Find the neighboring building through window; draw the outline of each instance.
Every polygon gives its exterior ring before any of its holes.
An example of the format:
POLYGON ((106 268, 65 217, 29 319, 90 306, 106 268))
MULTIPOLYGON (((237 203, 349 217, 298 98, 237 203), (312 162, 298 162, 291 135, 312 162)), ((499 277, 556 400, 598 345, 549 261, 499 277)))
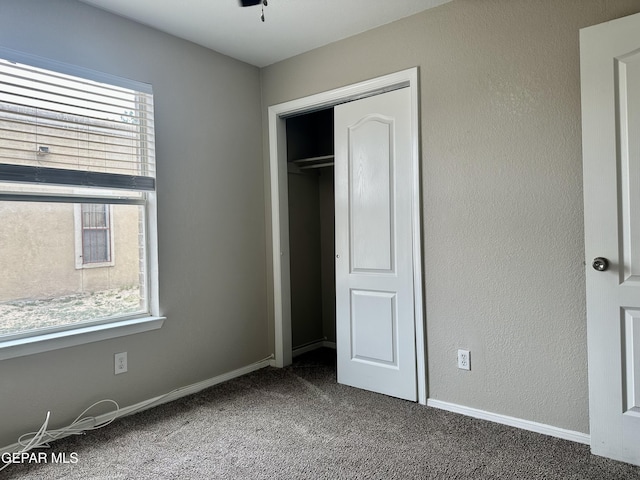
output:
POLYGON ((153 99, 149 85, 0 49, 0 244, 0 341, 25 337, 83 326, 157 316, 157 285, 155 221, 155 177, 153 99))

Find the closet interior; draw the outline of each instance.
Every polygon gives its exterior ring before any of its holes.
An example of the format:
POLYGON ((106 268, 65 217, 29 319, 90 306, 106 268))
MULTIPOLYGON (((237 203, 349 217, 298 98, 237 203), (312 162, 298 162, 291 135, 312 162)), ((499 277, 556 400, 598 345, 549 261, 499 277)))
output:
POLYGON ((335 252, 334 229, 335 222, 334 181, 334 151, 333 108, 286 118, 290 262, 292 349, 294 353, 303 351, 307 347, 335 344, 336 339, 335 314, 335 252))

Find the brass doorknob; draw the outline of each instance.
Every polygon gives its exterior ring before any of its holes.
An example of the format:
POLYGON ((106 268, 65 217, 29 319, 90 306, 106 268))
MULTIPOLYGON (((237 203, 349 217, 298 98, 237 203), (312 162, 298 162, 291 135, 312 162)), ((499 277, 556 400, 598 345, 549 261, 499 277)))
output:
POLYGON ((609 268, 609 263, 607 259, 603 257, 596 257, 593 261, 592 266, 595 270, 600 271, 605 271, 609 268))

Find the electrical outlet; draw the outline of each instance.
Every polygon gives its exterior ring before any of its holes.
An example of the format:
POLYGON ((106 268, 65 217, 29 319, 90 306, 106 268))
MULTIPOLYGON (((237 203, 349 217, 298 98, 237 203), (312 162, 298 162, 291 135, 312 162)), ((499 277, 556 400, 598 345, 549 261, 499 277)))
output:
POLYGON ((114 354, 115 371, 115 375, 119 374, 124 373, 128 371, 127 360, 127 352, 123 352, 119 353, 114 354))
POLYGON ((466 350, 459 349, 457 354, 458 366, 459 369, 468 370, 470 370, 470 351, 466 350))

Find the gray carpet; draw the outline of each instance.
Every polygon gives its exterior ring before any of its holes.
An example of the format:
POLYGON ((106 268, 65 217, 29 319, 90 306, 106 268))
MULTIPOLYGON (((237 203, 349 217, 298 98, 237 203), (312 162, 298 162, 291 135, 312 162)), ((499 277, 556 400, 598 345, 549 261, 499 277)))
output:
POLYGON ((350 479, 640 479, 640 468, 590 455, 588 446, 491 423, 340 385, 335 382, 335 354, 329 350, 300 356, 293 366, 283 369, 268 368, 211 388, 199 393, 117 421, 109 426, 82 436, 65 438, 52 445, 54 452, 77 453, 78 463, 65 465, 55 464, 13 465, 0 473, 0 477, 12 479, 350 479))

